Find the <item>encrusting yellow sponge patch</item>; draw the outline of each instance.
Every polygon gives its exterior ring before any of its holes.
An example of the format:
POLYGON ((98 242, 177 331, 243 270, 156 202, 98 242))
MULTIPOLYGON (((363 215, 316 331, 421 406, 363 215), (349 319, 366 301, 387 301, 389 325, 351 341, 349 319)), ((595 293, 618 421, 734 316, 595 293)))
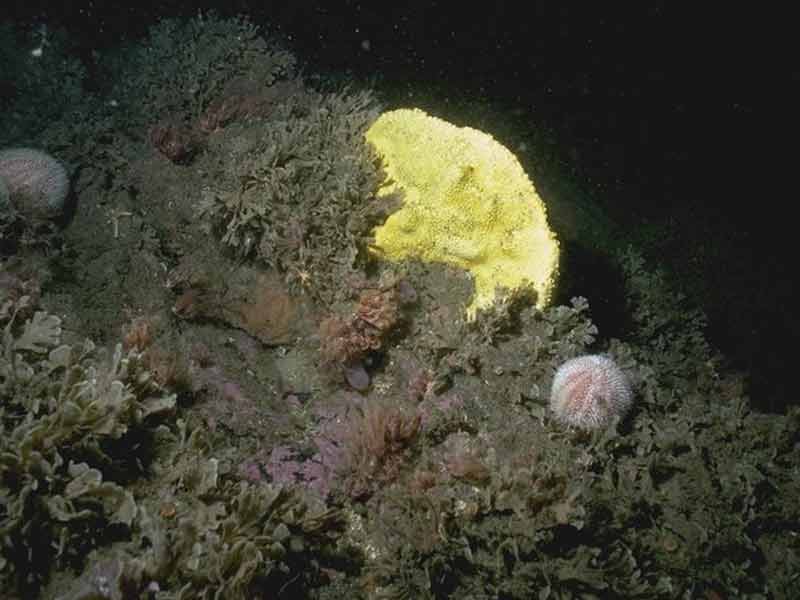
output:
POLYGON ((513 290, 529 284, 537 291, 537 305, 541 308, 550 301, 557 272, 559 245, 547 222, 546 208, 516 157, 488 134, 468 127, 459 127, 417 109, 399 109, 382 114, 366 132, 366 140, 373 144, 382 159, 388 176, 378 195, 384 196, 399 191, 403 194, 403 205, 375 230, 374 252, 389 260, 417 259, 454 265, 468 270, 474 278, 475 295, 467 309, 467 317, 473 319, 477 309, 492 305, 498 286, 513 290))

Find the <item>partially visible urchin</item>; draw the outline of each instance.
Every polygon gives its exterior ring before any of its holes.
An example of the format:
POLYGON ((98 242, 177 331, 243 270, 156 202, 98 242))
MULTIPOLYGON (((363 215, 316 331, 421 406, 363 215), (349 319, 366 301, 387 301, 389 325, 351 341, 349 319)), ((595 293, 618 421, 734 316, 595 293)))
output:
POLYGON ((628 379, 612 359, 602 355, 585 355, 568 360, 557 371, 553 381, 550 400, 550 407, 556 419, 565 424, 584 429, 595 429, 606 425, 616 415, 623 417, 632 405, 633 395, 628 379))
POLYGON ((68 173, 60 162, 45 152, 29 148, 12 148, 0 151, 0 178, 5 184, 8 198, 13 206, 22 213, 34 216, 54 217, 61 213, 69 192, 70 184, 68 173))

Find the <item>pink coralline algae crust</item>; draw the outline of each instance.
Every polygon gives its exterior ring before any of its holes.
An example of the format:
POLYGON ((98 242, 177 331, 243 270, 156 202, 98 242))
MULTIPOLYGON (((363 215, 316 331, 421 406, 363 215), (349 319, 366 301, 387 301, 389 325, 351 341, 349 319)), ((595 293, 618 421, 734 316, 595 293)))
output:
POLYGON ((614 415, 624 416, 632 404, 633 396, 629 383, 625 375, 610 357, 599 355, 587 355, 572 359, 564 363, 557 371, 553 381, 550 402, 550 407, 557 421, 582 429, 595 429, 605 426, 614 415))
POLYGON ((303 449, 289 445, 282 445, 274 447, 265 459, 258 460, 261 470, 271 482, 289 485, 299 484, 323 498, 330 493, 335 476, 341 471, 346 462, 343 440, 347 437, 346 425, 349 405, 357 404, 349 394, 345 394, 329 405, 317 406, 312 411, 316 424, 309 448, 303 449))

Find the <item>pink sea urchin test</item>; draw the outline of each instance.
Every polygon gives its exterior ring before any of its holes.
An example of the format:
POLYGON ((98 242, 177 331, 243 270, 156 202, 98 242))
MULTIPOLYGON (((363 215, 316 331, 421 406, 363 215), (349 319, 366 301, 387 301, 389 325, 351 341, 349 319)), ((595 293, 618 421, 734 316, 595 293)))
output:
POLYGON ((601 355, 586 355, 566 361, 556 372, 551 389, 550 407, 556 419, 565 424, 584 429, 595 429, 603 426, 615 415, 623 416, 631 406, 633 397, 629 382, 624 374, 611 358, 601 355))
MULTIPOLYGON (((70 189, 69 177, 65 168, 57 159, 42 151, 30 148, 8 148, 0 151, 0 177, 5 185, 7 198, 20 212, 33 216, 55 217, 61 214, 70 189)), ((3 203, 0 197, 0 209, 3 203)))

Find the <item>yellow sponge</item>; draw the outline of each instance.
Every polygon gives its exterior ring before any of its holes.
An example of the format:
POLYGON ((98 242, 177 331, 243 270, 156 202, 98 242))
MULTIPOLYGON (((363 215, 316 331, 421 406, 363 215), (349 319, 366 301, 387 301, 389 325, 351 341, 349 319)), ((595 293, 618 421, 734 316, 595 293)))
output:
POLYGON ((515 156, 486 133, 466 127, 461 128, 417 109, 401 109, 383 113, 366 132, 366 139, 373 144, 383 161, 388 176, 379 195, 387 195, 400 190, 404 195, 404 205, 375 230, 374 252, 389 260, 417 259, 454 265, 468 270, 474 278, 475 295, 466 311, 471 320, 477 310, 493 303, 498 285, 513 290, 529 283, 537 291, 537 305, 542 308, 549 302, 557 273, 559 246, 553 233, 548 227, 545 206, 515 156))

